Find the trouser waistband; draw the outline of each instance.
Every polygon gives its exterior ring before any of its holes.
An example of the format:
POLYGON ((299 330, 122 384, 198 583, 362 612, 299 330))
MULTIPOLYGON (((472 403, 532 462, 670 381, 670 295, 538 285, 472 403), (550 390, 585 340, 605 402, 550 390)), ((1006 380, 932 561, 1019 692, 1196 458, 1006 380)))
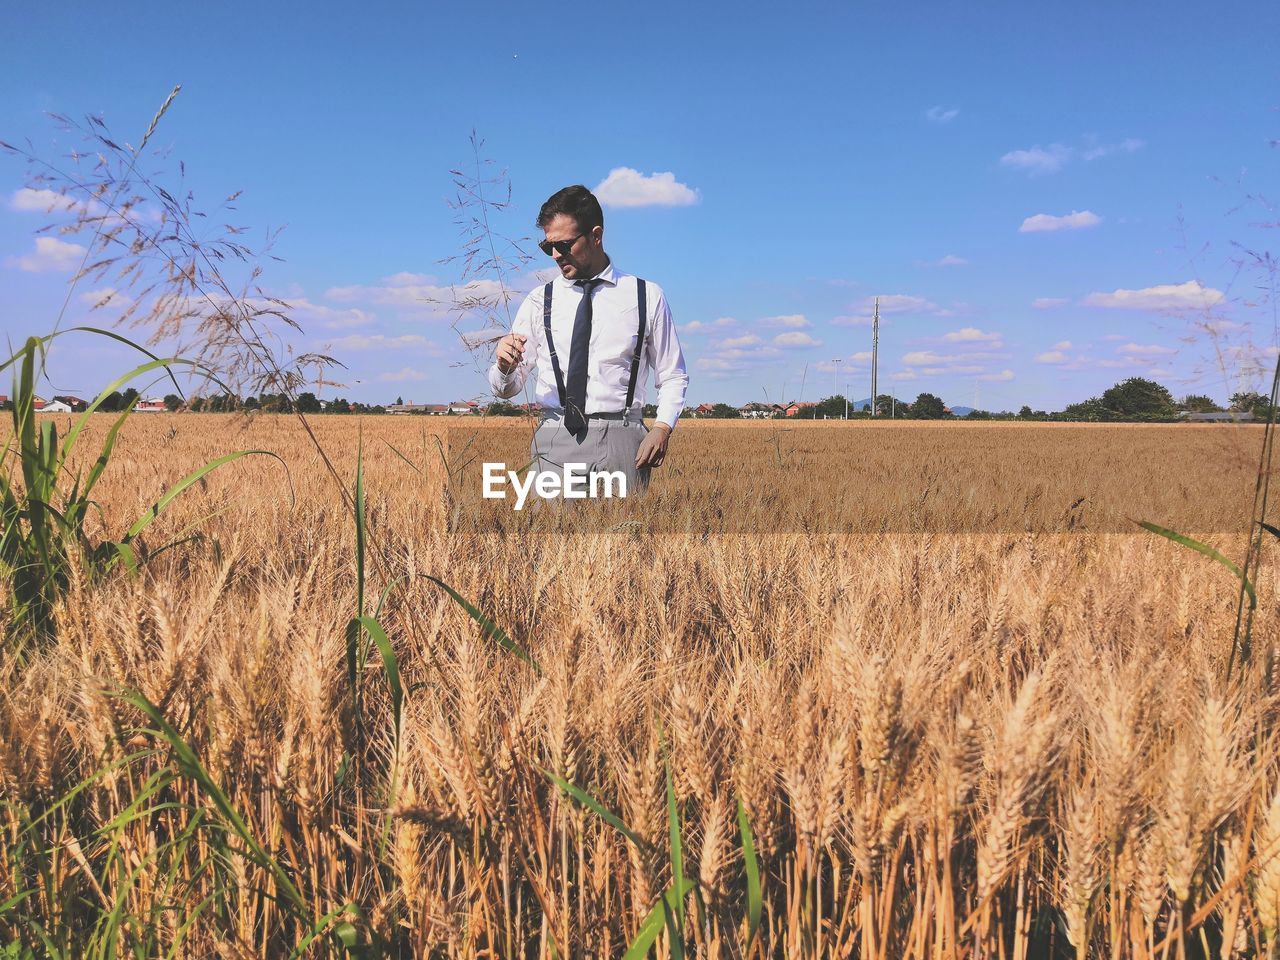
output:
MULTIPOLYGON (((606 420, 615 421, 634 420, 638 421, 642 420, 642 413, 638 409, 630 411, 610 411, 596 412, 585 414, 585 420, 606 420)), ((562 411, 557 410, 544 412, 542 419, 562 420, 564 416, 562 411)))

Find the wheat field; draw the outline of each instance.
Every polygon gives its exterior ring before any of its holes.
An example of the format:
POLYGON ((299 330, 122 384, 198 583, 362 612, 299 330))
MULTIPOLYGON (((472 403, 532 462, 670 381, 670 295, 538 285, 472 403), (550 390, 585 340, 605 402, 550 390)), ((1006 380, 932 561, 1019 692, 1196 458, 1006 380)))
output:
MULTIPOLYGON (((444 418, 312 417, 322 456, 294 417, 172 414, 130 419, 97 492, 102 530, 117 532, 187 471, 235 448, 269 450, 218 469, 169 506, 144 547, 195 535, 130 575, 72 579, 57 612, 57 638, 29 658, 0 655, 0 812, 5 854, 0 905, 0 955, 242 957, 362 955, 406 957, 619 957, 638 939, 660 958, 1275 957, 1280 929, 1280 781, 1272 555, 1263 554, 1250 664, 1226 681, 1240 582, 1214 560, 1135 526, 1141 518, 1196 536, 1237 560, 1243 555, 1261 431, 1250 427, 891 424, 681 424, 647 495, 618 505, 606 520, 541 526, 479 511, 474 498, 476 452, 494 449, 515 466, 530 432, 524 423, 441 423, 444 418), (384 627, 392 660, 371 646, 351 688, 345 627, 360 610, 353 494, 359 460, 365 516, 364 611, 384 627), (522 660, 428 576, 445 582, 530 657, 522 660), (175 733, 164 734, 128 691, 137 691, 175 733), (590 794, 612 823, 554 780, 590 794)), ((90 451, 111 423, 95 417, 90 451)))

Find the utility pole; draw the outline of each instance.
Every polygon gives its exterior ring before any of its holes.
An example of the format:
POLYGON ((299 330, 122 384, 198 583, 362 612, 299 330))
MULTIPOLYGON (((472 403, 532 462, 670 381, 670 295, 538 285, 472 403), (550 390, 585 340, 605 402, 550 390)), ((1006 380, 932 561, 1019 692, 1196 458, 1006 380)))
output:
MULTIPOLYGON (((842 362, 842 358, 833 358, 833 396, 839 394, 838 373, 838 364, 842 362)), ((847 418, 847 397, 846 399, 846 420, 847 418)))
POLYGON ((872 417, 877 416, 877 406, 878 394, 877 385, 878 363, 878 354, 879 298, 876 296, 873 319, 872 358, 872 377, 871 381, 872 389, 872 417))

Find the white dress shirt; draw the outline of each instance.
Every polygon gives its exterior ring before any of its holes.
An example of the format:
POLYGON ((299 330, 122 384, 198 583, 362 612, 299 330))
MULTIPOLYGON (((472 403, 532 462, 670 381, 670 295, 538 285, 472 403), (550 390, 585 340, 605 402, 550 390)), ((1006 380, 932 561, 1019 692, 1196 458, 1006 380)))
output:
MULTIPOLYGON (((584 412, 588 414, 624 410, 638 328, 637 277, 617 271, 612 262, 594 278, 604 282, 594 290, 584 412)), ((646 400, 649 370, 653 370, 657 395, 657 419, 673 428, 683 408, 688 381, 684 359, 664 292, 657 284, 646 280, 647 317, 644 347, 639 364, 632 411, 637 420, 646 400)), ((524 388, 530 370, 535 371, 534 398, 544 411, 560 411, 561 403, 544 328, 544 285, 533 290, 520 305, 511 332, 527 337, 522 362, 508 374, 501 374, 495 361, 487 377, 497 398, 512 398, 524 388)), ((551 325, 553 339, 563 378, 567 380, 574 323, 583 292, 573 281, 558 275, 553 281, 551 325)))

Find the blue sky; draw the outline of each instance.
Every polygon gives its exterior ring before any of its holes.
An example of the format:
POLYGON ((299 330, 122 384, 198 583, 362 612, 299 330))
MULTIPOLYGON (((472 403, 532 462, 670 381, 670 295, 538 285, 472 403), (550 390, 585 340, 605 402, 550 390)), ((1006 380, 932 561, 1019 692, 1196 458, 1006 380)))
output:
MULTIPOLYGON (((439 262, 459 250, 449 170, 469 160, 472 128, 512 183, 512 208, 496 225, 511 237, 531 237, 539 203, 562 185, 582 181, 606 199, 606 248, 621 267, 663 285, 680 329, 691 378, 689 401, 818 398, 836 390, 869 394, 869 300, 881 295, 880 385, 907 399, 927 390, 953 404, 1057 409, 1133 374, 1222 399, 1251 378, 1245 358, 1275 356, 1275 322, 1254 269, 1237 270, 1241 249, 1275 249, 1275 198, 1280 139, 1280 7, 1272 3, 1156 4, 648 4, 642 9, 551 5, 225 4, 197 8, 135 2, 128 13, 83 3, 55 5, 0 39, 0 138, 54 157, 73 146, 44 113, 101 114, 117 136, 134 143, 173 84, 184 87, 153 141, 173 151, 150 166, 176 181, 178 157, 199 199, 242 191, 236 221, 256 244, 267 228, 285 224, 261 282, 293 305, 306 334, 292 338, 295 349, 328 351, 348 366, 325 392, 371 401, 442 401, 483 395, 482 362, 463 347, 446 313, 422 300, 459 279, 457 265, 439 262)), ((10 340, 51 329, 77 255, 34 235, 48 218, 27 192, 20 160, 0 155, 0 328, 10 340)), ((48 392, 93 393, 124 358, 98 345, 65 340, 53 351, 48 392)), ((89 313, 96 286, 80 281, 66 320, 108 323, 113 307, 89 313)), ((512 278, 522 291, 536 284, 537 259, 512 278)))

